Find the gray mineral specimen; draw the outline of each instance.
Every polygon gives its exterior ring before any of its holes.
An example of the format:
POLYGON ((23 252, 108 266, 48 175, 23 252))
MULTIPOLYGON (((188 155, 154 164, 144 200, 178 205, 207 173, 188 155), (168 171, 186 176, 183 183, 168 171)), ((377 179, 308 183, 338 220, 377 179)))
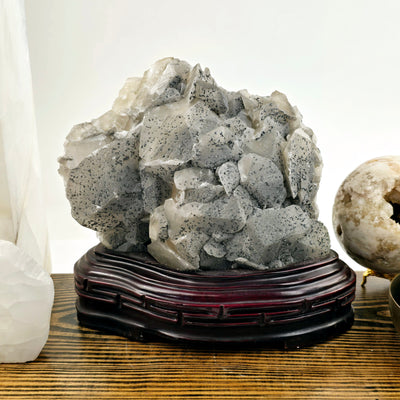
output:
POLYGON ((65 155, 59 159, 60 172, 64 179, 73 217, 82 225, 94 229, 105 246, 122 252, 147 250, 162 264, 177 270, 244 268, 269 269, 280 268, 289 264, 324 257, 331 251, 327 229, 317 219, 318 211, 315 200, 321 174, 322 162, 313 131, 302 123, 302 117, 296 107, 292 107, 283 93, 275 92, 266 97, 251 95, 245 90, 230 92, 218 86, 209 71, 174 58, 167 58, 157 62, 140 78, 129 78, 109 111, 95 120, 74 126, 65 142, 65 155))

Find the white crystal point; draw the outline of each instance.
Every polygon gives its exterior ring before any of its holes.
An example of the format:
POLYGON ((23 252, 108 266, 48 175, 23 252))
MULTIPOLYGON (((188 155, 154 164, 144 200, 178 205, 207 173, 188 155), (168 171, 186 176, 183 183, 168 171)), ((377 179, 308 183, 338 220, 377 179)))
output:
POLYGON ((174 58, 167 58, 157 62, 140 78, 129 78, 110 111, 93 121, 75 126, 67 138, 64 155, 60 160, 60 171, 64 179, 74 218, 83 225, 97 231, 101 241, 106 247, 121 251, 147 251, 162 264, 177 270, 220 269, 243 267, 262 269, 278 268, 293 263, 326 256, 330 252, 328 231, 316 220, 318 212, 315 200, 321 174, 322 162, 313 131, 303 124, 300 112, 290 104, 285 95, 276 91, 269 96, 252 95, 245 91, 228 91, 218 86, 208 70, 174 58))
POLYGON ((48 338, 51 312, 54 298, 54 289, 53 282, 49 274, 32 259, 11 242, 0 240, 0 359, 0 363, 12 363, 32 361, 38 357, 48 338))

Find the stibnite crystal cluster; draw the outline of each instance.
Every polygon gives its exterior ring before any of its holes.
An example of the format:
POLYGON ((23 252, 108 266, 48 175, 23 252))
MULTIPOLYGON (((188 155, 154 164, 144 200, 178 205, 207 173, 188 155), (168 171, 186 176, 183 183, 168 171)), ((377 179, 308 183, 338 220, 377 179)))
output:
POLYGON ((158 262, 176 270, 204 270, 238 268, 277 269, 292 263, 322 258, 330 252, 329 235, 324 225, 316 219, 318 212, 315 201, 321 174, 322 162, 313 131, 302 123, 302 117, 297 108, 290 105, 285 95, 276 91, 269 96, 250 95, 246 90, 231 92, 218 86, 208 70, 174 58, 166 58, 157 62, 140 78, 128 78, 111 110, 97 119, 73 127, 65 142, 65 155, 59 159, 60 166, 73 216, 83 226, 96 230, 100 240, 106 247, 123 252, 147 250, 158 262))

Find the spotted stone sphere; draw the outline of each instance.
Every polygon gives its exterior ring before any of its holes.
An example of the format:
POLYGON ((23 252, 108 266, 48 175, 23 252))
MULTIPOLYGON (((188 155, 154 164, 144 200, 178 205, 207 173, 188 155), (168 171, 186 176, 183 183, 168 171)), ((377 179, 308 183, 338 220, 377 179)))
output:
POLYGON ((338 240, 349 255, 361 265, 380 273, 400 273, 400 156, 386 156, 370 160, 357 167, 344 181, 337 192, 333 209, 333 224, 338 240))

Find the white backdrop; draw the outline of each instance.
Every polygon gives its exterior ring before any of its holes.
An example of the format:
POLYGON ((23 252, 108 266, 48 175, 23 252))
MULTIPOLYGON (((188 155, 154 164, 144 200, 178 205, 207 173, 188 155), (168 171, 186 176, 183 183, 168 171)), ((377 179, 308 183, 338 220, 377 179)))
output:
POLYGON ((218 84, 230 90, 246 88, 253 94, 268 95, 275 89, 286 93, 291 103, 298 106, 304 117, 304 122, 315 131, 325 164, 318 200, 321 220, 330 228, 332 246, 352 268, 358 265, 346 256, 336 241, 331 225, 331 211, 335 194, 342 180, 358 165, 373 157, 390 154, 400 154, 400 139, 398 125, 400 82, 400 2, 396 0, 369 1, 365 0, 301 0, 246 0, 201 0, 138 1, 120 0, 26 0, 27 24, 40 150, 47 205, 50 242, 54 272, 71 272, 74 261, 92 244, 97 243, 95 236, 72 219, 61 179, 58 175, 56 157, 62 154, 64 138, 74 124, 97 117, 109 109, 125 79, 130 76, 139 76, 158 58, 173 56, 209 67, 218 84))

